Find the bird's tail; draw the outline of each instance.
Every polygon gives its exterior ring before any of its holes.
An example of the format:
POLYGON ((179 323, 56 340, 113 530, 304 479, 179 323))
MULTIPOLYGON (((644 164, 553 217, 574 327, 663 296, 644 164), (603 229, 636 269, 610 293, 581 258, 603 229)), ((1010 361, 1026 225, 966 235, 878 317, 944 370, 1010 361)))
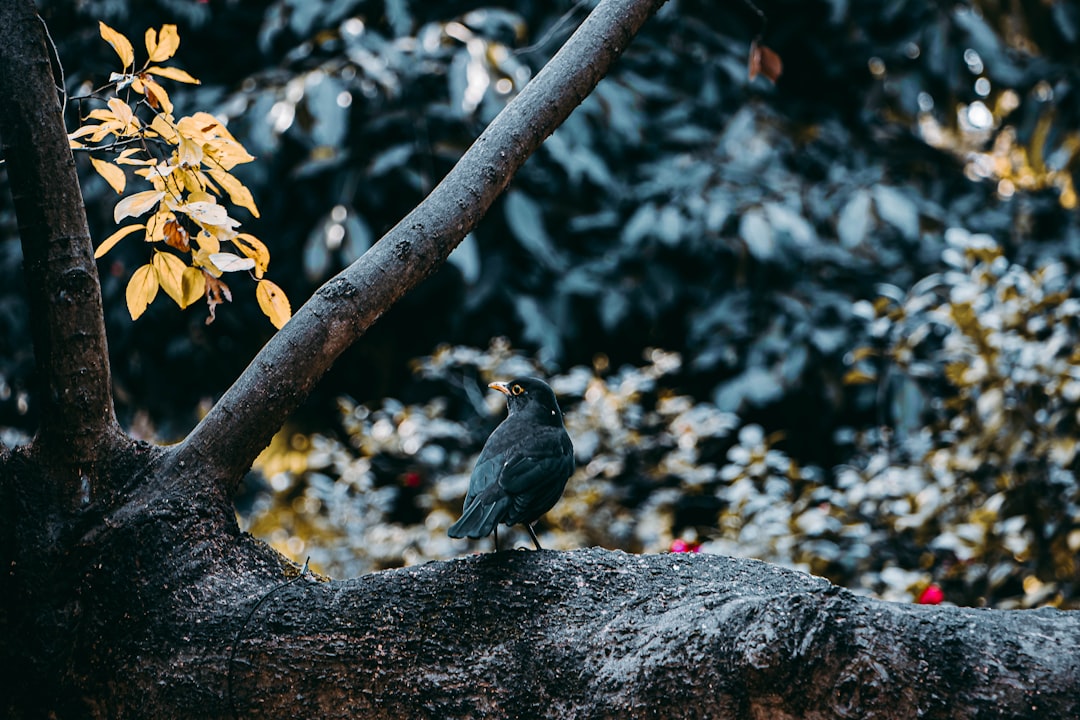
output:
POLYGON ((489 501, 484 502, 485 498, 478 496, 464 511, 460 519, 448 528, 447 532, 450 537, 459 538, 482 538, 490 535, 498 523, 505 515, 505 511, 509 503, 509 499, 504 497, 494 502, 489 501))

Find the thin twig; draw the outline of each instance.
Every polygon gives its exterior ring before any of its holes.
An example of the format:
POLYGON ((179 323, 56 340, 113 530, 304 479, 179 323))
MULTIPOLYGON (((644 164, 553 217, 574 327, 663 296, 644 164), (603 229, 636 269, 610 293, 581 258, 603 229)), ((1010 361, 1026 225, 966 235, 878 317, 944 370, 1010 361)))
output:
POLYGON ((123 139, 117 139, 108 145, 100 146, 85 146, 76 148, 72 148, 72 152, 95 152, 110 151, 132 144, 141 143, 144 139, 140 134, 123 139))
MULTIPOLYGON (((50 33, 46 23, 39 13, 36 16, 42 25, 44 32, 52 53, 50 57, 50 64, 53 66, 54 74, 58 73, 60 77, 60 82, 56 89, 62 99, 58 104, 61 111, 61 117, 66 111, 66 107, 68 99, 66 88, 66 80, 64 71, 56 45, 50 33)), ((0 158, 0 167, 6 163, 6 158, 0 158)))
POLYGON ((755 40, 756 43, 762 40, 766 32, 768 19, 764 11, 760 8, 751 0, 742 0, 743 4, 750 10, 757 15, 761 22, 761 26, 758 34, 755 40))
POLYGON ((50 33, 46 23, 39 13, 36 16, 41 23, 47 40, 52 51, 51 61, 54 60, 54 73, 58 73, 60 77, 60 83, 57 89, 63 99, 60 103, 61 114, 65 113, 67 103, 66 80, 64 71, 56 45, 50 33))
POLYGON ((556 21, 540 39, 530 45, 518 49, 513 52, 514 55, 522 55, 532 53, 547 44, 551 39, 570 19, 580 9, 587 4, 590 0, 578 0, 556 21))

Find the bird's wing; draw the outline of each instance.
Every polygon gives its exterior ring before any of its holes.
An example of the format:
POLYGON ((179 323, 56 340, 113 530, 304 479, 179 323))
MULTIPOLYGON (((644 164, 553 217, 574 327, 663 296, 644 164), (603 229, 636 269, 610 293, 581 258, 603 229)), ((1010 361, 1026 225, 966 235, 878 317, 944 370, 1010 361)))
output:
POLYGON ((498 481, 508 494, 515 495, 525 493, 536 486, 545 484, 553 480, 564 479, 573 471, 573 457, 572 448, 560 444, 553 447, 522 448, 520 454, 516 454, 506 462, 500 474, 498 481))
POLYGON ((504 468, 507 451, 499 441, 498 436, 493 434, 481 452, 471 476, 468 490, 463 506, 462 516, 447 531, 451 537, 467 537, 479 538, 490 534, 496 525, 505 519, 510 501, 502 487, 497 482, 504 468))
POLYGON ((558 434, 539 433, 537 441, 524 443, 520 453, 506 464, 499 479, 499 484, 509 496, 512 506, 508 513, 507 522, 532 522, 551 508, 558 500, 574 467, 573 447, 566 433, 560 429, 558 434))
POLYGON ((480 456, 472 472, 466 497, 464 503, 464 507, 470 506, 474 500, 497 481, 502 470, 504 453, 493 454, 485 451, 480 456))

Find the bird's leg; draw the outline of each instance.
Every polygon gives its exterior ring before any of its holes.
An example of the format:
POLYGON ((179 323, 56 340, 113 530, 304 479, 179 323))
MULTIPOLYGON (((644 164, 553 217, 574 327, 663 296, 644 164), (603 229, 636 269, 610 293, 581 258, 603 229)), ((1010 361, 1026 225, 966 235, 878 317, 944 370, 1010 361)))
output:
POLYGON ((535 546, 536 550, 543 550, 532 527, 530 523, 524 523, 535 546))
POLYGON ((499 547, 497 523, 494 529, 494 552, 498 553, 499 547))

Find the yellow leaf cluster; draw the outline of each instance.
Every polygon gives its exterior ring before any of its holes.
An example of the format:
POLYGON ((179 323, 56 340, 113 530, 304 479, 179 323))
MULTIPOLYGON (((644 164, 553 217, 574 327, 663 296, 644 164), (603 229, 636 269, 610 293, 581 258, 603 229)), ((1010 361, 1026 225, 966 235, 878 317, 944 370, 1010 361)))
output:
POLYGON ((161 289, 182 309, 205 296, 212 322, 217 304, 231 300, 230 290, 219 278, 226 272, 248 272, 255 280, 258 305, 278 329, 291 317, 291 307, 282 290, 264 277, 271 259, 266 245, 251 234, 238 231, 241 223, 230 215, 230 205, 247 209, 256 219, 260 215, 251 191, 231 173, 235 166, 255 160, 216 116, 203 111, 176 119, 172 101, 159 79, 191 84, 200 82, 182 69, 158 64, 173 59, 181 43, 175 24, 147 29, 144 36, 147 60, 137 69, 134 48, 126 36, 102 22, 98 24, 101 37, 117 52, 123 71, 110 75, 110 96, 100 98, 105 106, 92 109, 69 138, 72 148, 96 154, 89 159, 94 170, 121 196, 128 190, 127 166, 150 187, 123 196, 114 207, 114 222, 147 216, 146 222, 122 226, 99 245, 94 257, 102 257, 127 236, 141 232, 152 253, 151 261, 135 270, 125 292, 131 318, 139 318, 161 289), (221 249, 230 243, 237 253, 221 249), (160 243, 180 253, 162 250, 160 243))
POLYGON ((137 319, 154 300, 160 288, 183 309, 204 296, 206 284, 203 273, 198 269, 185 265, 181 259, 171 253, 155 251, 151 262, 138 268, 133 274, 126 288, 126 299, 129 312, 133 320, 137 319))

